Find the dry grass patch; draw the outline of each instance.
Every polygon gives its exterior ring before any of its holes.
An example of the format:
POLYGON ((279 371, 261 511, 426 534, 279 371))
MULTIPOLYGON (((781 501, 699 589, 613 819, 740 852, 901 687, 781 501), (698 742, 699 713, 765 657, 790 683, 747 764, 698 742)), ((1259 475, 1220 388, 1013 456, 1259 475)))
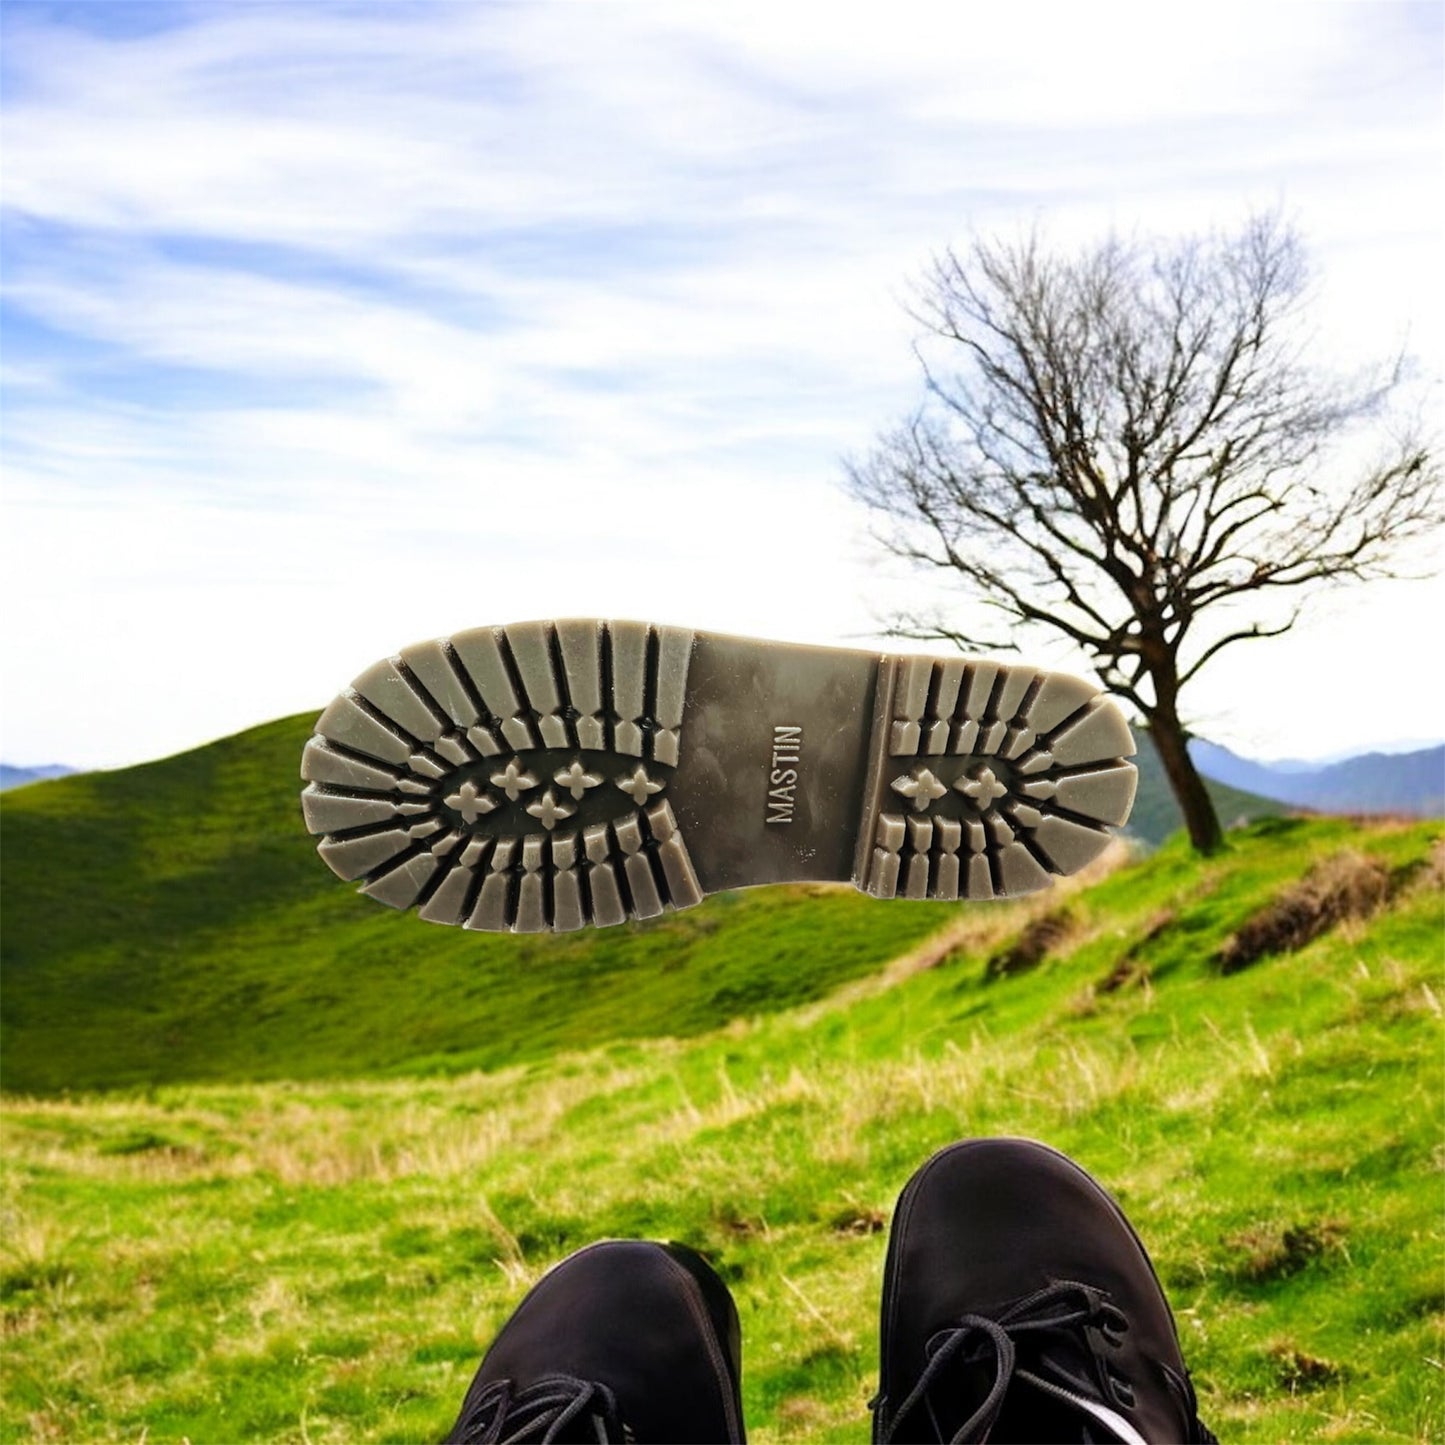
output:
POLYGON ((1036 968, 1049 955, 1058 951, 1078 930, 1078 919, 1066 906, 1034 918, 1009 945, 991 954, 985 966, 985 976, 990 979, 1013 976, 1036 968))
POLYGON ((1254 1283, 1276 1280, 1298 1273, 1317 1259, 1345 1252, 1346 1226, 1340 1221, 1324 1220, 1313 1223, 1305 1222, 1285 1227, 1255 1226, 1226 1241, 1236 1258, 1234 1272, 1239 1278, 1254 1283))
POLYGON ((832 1216, 828 1226, 832 1232, 843 1235, 862 1236, 881 1233, 887 1228, 889 1216, 882 1210, 866 1205, 850 1203, 832 1216))
POLYGON ((1296 951, 1347 919, 1367 919, 1388 901, 1393 891, 1391 875, 1384 865, 1352 849, 1344 849, 1314 866, 1302 879, 1281 891, 1228 938, 1215 957, 1222 973, 1233 974, 1267 956, 1296 951))
POLYGON ((1391 876, 1391 886, 1392 896, 1405 896, 1418 891, 1445 890, 1445 837, 1440 837, 1425 856, 1411 861, 1394 870, 1391 876))
POLYGON ((1276 1341, 1267 1349, 1278 1383, 1292 1394, 1323 1388, 1338 1381, 1343 1375, 1343 1369, 1331 1362, 1310 1354, 1285 1341, 1276 1341))
POLYGON ((1116 836, 1103 853, 1076 874, 1056 879, 1052 887, 1038 894, 965 906, 954 920, 911 949, 897 956, 880 974, 845 985, 827 999, 797 1011, 801 1018, 816 1017, 818 1011, 850 1003, 901 983, 920 972, 982 956, 987 958, 1006 950, 1004 945, 1022 925, 1025 933, 1051 915, 1068 911, 1058 907, 1059 902, 1100 882, 1135 858, 1131 846, 1116 836))

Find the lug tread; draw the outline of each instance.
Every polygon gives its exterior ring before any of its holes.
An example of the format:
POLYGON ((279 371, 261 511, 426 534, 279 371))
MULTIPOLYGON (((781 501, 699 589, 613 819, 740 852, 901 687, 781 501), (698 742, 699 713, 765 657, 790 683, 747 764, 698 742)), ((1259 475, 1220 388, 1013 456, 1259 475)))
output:
POLYGON ((980 659, 936 659, 900 658, 887 737, 892 766, 885 774, 885 810, 878 813, 872 850, 860 886, 875 896, 985 899, 1018 896, 1050 885, 1054 876, 1076 872, 1103 851, 1111 837, 1106 829, 1127 819, 1137 783, 1133 740, 1118 708, 1083 679, 980 659))
POLYGON ((455 667, 445 643, 439 640, 432 640, 403 649, 399 657, 411 673, 450 720, 456 729, 463 733, 480 721, 475 701, 455 667))
POLYGON ((444 725, 427 705, 420 693, 400 671, 397 664, 400 660, 386 659, 377 663, 354 681, 353 686, 356 693, 418 742, 433 743, 444 731, 444 725))
POLYGON ((332 783, 347 787, 386 791, 397 785, 399 775, 393 768, 373 761, 364 761, 340 752, 318 737, 312 737, 304 750, 300 775, 304 780, 321 783, 332 783))
POLYGON ((302 812, 327 866, 377 900, 438 923, 512 932, 563 931, 648 917, 700 902, 704 893, 664 791, 681 754, 686 681, 695 638, 688 630, 637 623, 570 620, 481 628, 412 646, 370 668, 324 712, 302 758, 302 812))

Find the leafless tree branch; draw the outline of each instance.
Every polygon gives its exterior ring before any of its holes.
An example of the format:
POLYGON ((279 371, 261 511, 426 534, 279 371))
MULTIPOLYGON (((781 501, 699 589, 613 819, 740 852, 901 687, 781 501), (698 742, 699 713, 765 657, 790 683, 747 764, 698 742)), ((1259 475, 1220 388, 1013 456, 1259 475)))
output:
MULTIPOLYGON (((1237 234, 1133 246, 1112 237, 1071 257, 1049 250, 1037 234, 1016 242, 980 241, 934 259, 911 310, 923 329, 924 405, 849 469, 850 487, 885 523, 879 539, 896 557, 948 573, 1012 624, 1048 626, 1091 654, 1105 682, 1140 709, 1161 747, 1185 758, 1170 771, 1197 846, 1218 846, 1218 823, 1187 758, 1178 692, 1227 646, 1288 632, 1299 608, 1281 624, 1271 608, 1239 623, 1241 604, 1330 582, 1398 576, 1405 549, 1441 523, 1442 478, 1434 449, 1411 431, 1384 440, 1374 462, 1348 472, 1346 443, 1382 419, 1401 378, 1400 364, 1355 381, 1331 380, 1312 369, 1297 337, 1307 281, 1303 245, 1276 215, 1253 218, 1237 234)), ((899 620, 900 632, 988 650, 1009 646, 915 617, 899 620)))

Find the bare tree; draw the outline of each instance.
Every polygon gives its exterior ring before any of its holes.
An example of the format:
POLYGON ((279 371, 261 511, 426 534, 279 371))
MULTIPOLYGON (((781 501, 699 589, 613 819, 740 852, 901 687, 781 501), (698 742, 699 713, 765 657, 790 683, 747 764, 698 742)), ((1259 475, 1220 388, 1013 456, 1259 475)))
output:
MULTIPOLYGON (((1223 843, 1218 817, 1188 754, 1180 692, 1227 646, 1288 631, 1304 591, 1318 584, 1399 575, 1401 548, 1439 523, 1442 478, 1433 452, 1411 434, 1384 437, 1385 405, 1400 382, 1400 367, 1374 380, 1344 382, 1323 377, 1307 364, 1299 322, 1306 275, 1299 237, 1273 215, 1252 220, 1237 234, 1142 246, 1111 239, 1070 257, 1052 253, 1035 237, 1015 243, 979 241, 964 253, 944 252, 926 276, 914 315, 926 327, 926 401, 849 472, 853 491, 888 520, 881 540, 898 557, 945 571, 1010 624, 1054 629, 1090 654, 1105 685, 1132 703, 1147 722, 1196 849, 1211 853, 1223 843), (1372 460, 1360 461, 1351 448, 1363 425, 1378 433, 1372 460)), ((1017 649, 1013 635, 987 638, 914 614, 896 631, 980 650, 1017 649)))

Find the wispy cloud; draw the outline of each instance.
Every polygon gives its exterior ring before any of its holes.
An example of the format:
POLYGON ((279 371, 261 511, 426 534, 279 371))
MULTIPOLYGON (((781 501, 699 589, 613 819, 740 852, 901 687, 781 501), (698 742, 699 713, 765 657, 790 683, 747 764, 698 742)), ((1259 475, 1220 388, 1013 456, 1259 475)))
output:
POLYGON ((1438 303, 1440 15, 1435 5, 1226 5, 1190 15, 1159 6, 710 6, 686 3, 54 6, 13 1, 4 8, 4 283, 9 618, 7 748, 16 760, 123 761, 316 702, 379 651, 465 624, 566 611, 644 615, 832 641, 867 630, 897 583, 868 564, 861 522, 838 494, 839 462, 910 402, 918 386, 901 299, 928 253, 967 230, 1045 224, 1057 236, 1230 224, 1251 206, 1283 204, 1309 232, 1323 267, 1322 351, 1343 361, 1408 339, 1437 375, 1445 353, 1438 303), (171 686, 131 687, 133 653, 187 659, 171 686))

